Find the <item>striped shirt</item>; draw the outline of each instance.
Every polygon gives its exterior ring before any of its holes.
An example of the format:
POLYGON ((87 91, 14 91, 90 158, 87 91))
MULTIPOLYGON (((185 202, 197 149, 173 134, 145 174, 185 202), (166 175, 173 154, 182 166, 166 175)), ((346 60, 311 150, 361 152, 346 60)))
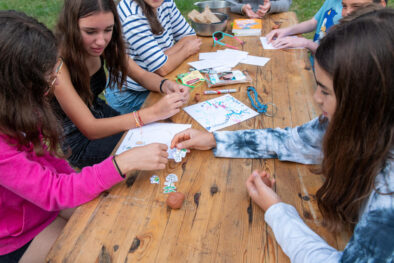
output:
MULTIPOLYGON (((163 51, 171 47, 182 38, 189 35, 195 35, 195 32, 186 21, 176 6, 173 0, 165 0, 157 10, 157 16, 164 30, 161 35, 154 35, 151 30, 149 23, 140 6, 134 0, 122 0, 118 5, 117 9, 121 20, 124 37, 128 45, 127 52, 140 67, 147 71, 154 72, 165 64, 168 58, 163 51)), ((131 78, 127 78, 127 84, 124 88, 132 89, 138 91, 142 91, 146 90, 131 78)))

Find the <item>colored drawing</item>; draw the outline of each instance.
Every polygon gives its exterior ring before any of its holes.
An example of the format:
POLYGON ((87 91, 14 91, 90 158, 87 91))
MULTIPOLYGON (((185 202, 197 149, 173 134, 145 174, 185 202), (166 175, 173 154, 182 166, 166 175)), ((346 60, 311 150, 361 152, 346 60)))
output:
POLYGON ((129 130, 115 154, 119 154, 127 150, 137 147, 143 146, 152 143, 159 143, 166 144, 168 147, 169 158, 174 159, 173 153, 174 151, 170 149, 170 144, 172 139, 174 135, 186 129, 192 126, 188 124, 159 123, 152 123, 139 128, 129 130))
POLYGON ((201 125, 210 132, 218 130, 241 122, 250 118, 254 117, 258 115, 258 113, 254 111, 238 100, 228 94, 223 96, 190 106, 184 108, 185 111, 201 125))

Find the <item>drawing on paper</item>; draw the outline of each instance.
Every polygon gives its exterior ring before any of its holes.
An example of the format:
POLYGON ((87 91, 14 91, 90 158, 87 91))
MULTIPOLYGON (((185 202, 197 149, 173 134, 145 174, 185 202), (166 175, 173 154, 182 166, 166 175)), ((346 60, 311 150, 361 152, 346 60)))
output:
POLYGON ((203 102, 190 106, 184 108, 185 111, 201 125, 210 132, 214 131, 236 124, 253 117, 257 116, 259 114, 255 111, 254 111, 238 100, 228 94, 223 96, 203 102))
POLYGON ((152 143, 159 143, 166 144, 168 147, 169 158, 174 159, 173 153, 174 151, 170 149, 170 144, 172 139, 174 135, 192 126, 189 124, 184 124, 162 123, 152 123, 139 128, 129 130, 115 154, 119 154, 127 150, 131 149, 135 147, 143 146, 152 143))

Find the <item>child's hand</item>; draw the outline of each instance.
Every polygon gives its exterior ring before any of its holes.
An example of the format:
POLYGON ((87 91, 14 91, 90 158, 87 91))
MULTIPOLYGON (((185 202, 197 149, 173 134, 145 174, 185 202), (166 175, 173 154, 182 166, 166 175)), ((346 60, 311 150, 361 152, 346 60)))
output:
POLYGON ((259 8, 257 12, 256 13, 260 18, 264 17, 269 11, 271 7, 271 5, 270 0, 264 0, 264 4, 263 5, 259 5, 259 8))
POLYGON ((270 43, 274 40, 275 40, 279 39, 288 35, 286 27, 282 29, 277 29, 273 30, 269 33, 266 36, 268 44, 269 43, 270 43))
POLYGON ((272 189, 274 185, 275 181, 274 179, 270 179, 268 174, 264 171, 259 173, 256 169, 246 181, 246 186, 249 194, 253 201, 261 208, 265 211, 270 207, 275 204, 281 202, 280 198, 272 189))
POLYGON ((151 107, 152 113, 153 117, 154 115, 155 120, 161 120, 166 119, 174 115, 179 112, 181 107, 184 103, 183 101, 184 97, 185 96, 181 93, 173 93, 166 95, 151 107))
POLYGON ((164 169, 168 161, 167 145, 158 143, 155 143, 140 147, 136 147, 116 156, 116 161, 122 173, 126 174, 127 173, 133 170, 153 170, 164 169))
POLYGON ((213 148, 216 146, 216 142, 214 137, 212 133, 207 132, 194 129, 188 129, 186 130, 181 132, 175 135, 171 142, 171 148, 177 147, 179 149, 187 149, 208 150, 213 148))
POLYGON ((197 38, 190 40, 184 43, 183 46, 187 51, 187 54, 190 56, 195 54, 199 52, 200 48, 200 47, 202 43, 201 39, 197 38))
POLYGON ((176 82, 168 80, 166 81, 165 81, 162 88, 164 93, 169 94, 174 93, 178 93, 182 95, 182 99, 184 105, 185 104, 188 102, 189 98, 189 96, 190 88, 176 83, 176 82))
POLYGON ((307 39, 302 37, 298 37, 288 36, 290 37, 285 37, 279 38, 273 41, 272 44, 275 48, 283 49, 290 48, 303 48, 307 46, 307 39))
POLYGON ((242 11, 247 17, 252 18, 259 18, 259 17, 252 9, 250 5, 251 4, 246 4, 242 6, 242 11))

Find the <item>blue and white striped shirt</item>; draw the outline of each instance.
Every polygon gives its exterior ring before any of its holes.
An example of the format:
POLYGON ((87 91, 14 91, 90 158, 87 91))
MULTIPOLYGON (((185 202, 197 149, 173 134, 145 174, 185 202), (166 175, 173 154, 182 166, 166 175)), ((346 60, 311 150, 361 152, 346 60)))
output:
MULTIPOLYGON (((167 57, 164 53, 165 50, 171 47, 182 38, 189 35, 195 35, 195 31, 190 26, 177 8, 173 0, 165 0, 157 10, 157 16, 164 30, 161 35, 154 35, 151 30, 149 23, 140 6, 134 0, 122 0, 117 7, 123 31, 124 37, 128 45, 127 52, 140 67, 147 71, 154 72, 166 63, 167 57)), ((142 91, 146 90, 131 78, 127 78, 127 85, 122 88, 132 89, 138 91, 142 91)))

